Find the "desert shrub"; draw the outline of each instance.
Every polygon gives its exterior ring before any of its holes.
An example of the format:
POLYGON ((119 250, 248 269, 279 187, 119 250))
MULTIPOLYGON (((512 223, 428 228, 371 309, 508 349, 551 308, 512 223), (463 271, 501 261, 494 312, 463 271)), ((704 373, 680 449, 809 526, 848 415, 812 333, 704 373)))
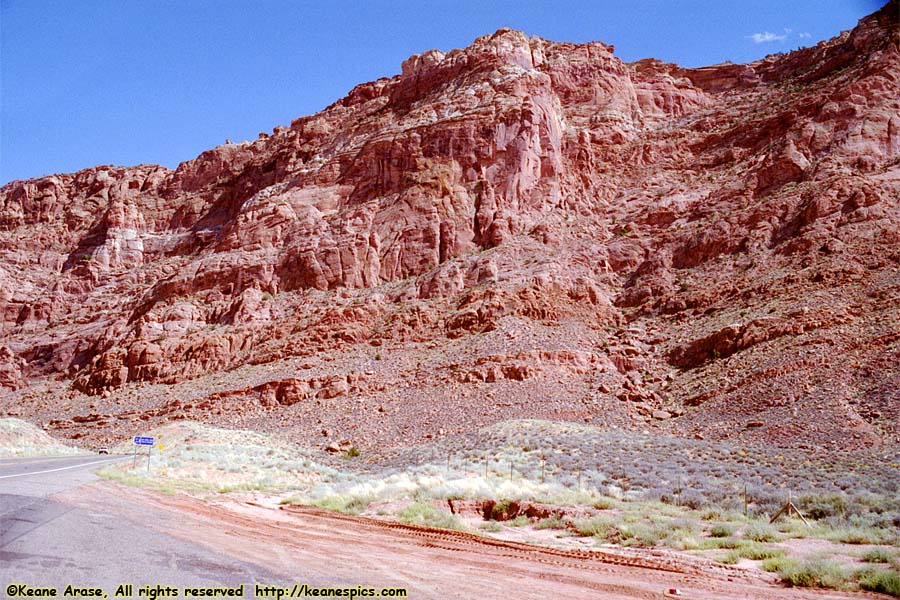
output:
POLYGON ((681 549, 694 549, 699 547, 699 535, 701 531, 701 527, 697 521, 686 518, 679 518, 662 523, 657 529, 658 536, 664 539, 667 545, 681 549))
POLYGON ((595 536, 603 539, 607 539, 614 528, 613 523, 609 518, 603 517, 595 517, 593 518, 576 521, 574 525, 575 529, 580 535, 589 536, 595 536))
POLYGON ((465 525, 454 515, 442 511, 430 504, 426 503, 415 502, 403 509, 398 515, 399 521, 409 524, 443 529, 458 530, 465 530, 465 525))
POLYGON ((609 534, 609 541, 626 546, 652 547, 658 543, 661 536, 657 529, 644 523, 623 523, 618 525, 609 534))
POLYGON ((724 564, 728 565, 732 565, 737 564, 740 558, 739 554, 735 551, 732 550, 717 559, 718 562, 724 564))
POLYGON ((715 508, 709 508, 704 510, 700 514, 700 518, 705 521, 716 521, 722 519, 722 515, 721 511, 715 508))
POLYGON ((665 540, 665 544, 673 548, 686 551, 702 549, 704 542, 701 538, 695 535, 688 535, 676 538, 669 538, 665 540))
POLYGON ((704 538, 698 545, 698 549, 735 549, 740 547, 747 542, 733 537, 729 537, 725 538, 704 538))
POLYGON ((617 504, 615 500, 611 498, 605 497, 600 497, 593 502, 593 508, 600 510, 607 510, 615 507, 617 504))
POLYGON ((780 572, 789 568, 796 568, 797 564, 797 560, 784 555, 767 559, 762 562, 761 567, 764 571, 775 573, 780 572))
POLYGON ((270 489, 271 483, 270 481, 262 481, 264 482, 235 484, 220 486, 217 490, 218 493, 223 494, 228 494, 237 492, 254 491, 266 491, 270 489))
POLYGON ((883 548, 876 548, 866 552, 862 557, 863 561, 871 563, 891 563, 894 557, 893 553, 883 548))
POLYGON ((767 523, 758 522, 749 524, 743 533, 743 537, 748 540, 759 542, 773 542, 777 540, 777 530, 771 525, 767 523))
POLYGON ((502 516, 503 514, 508 512, 510 505, 510 500, 503 499, 496 502, 493 506, 491 510, 491 518, 495 520, 502 516))
POLYGON ((764 487, 752 486, 748 486, 748 499, 751 504, 751 513, 758 516, 765 514, 773 514, 779 510, 784 504, 785 499, 781 494, 777 494, 764 487))
POLYGON ((840 489, 845 491, 858 489, 864 487, 864 483, 858 474, 846 474, 833 483, 840 489))
POLYGON ((836 562, 824 559, 807 559, 801 563, 785 561, 777 571, 784 583, 790 586, 801 587, 841 588, 846 586, 849 577, 843 566, 836 562))
POLYGON ((825 522, 813 522, 808 525, 799 519, 782 519, 777 524, 777 530, 787 538, 798 538, 821 537, 831 530, 825 522))
POLYGON ((494 521, 489 521, 483 523, 479 525, 479 529, 489 532, 499 532, 502 530, 502 526, 498 522, 494 521))
POLYGON ((731 526, 723 524, 716 524, 710 531, 710 536, 716 538, 723 538, 733 536, 734 530, 731 526))
POLYGON ((536 522, 534 526, 535 529, 565 529, 566 525, 562 518, 558 515, 555 515, 550 517, 542 519, 536 522))
POLYGON ((896 597, 900 597, 900 573, 893 570, 867 569, 857 573, 857 577, 860 587, 865 590, 881 593, 896 597))
POLYGON ((537 502, 562 506, 591 506, 596 498, 590 491, 554 487, 534 494, 532 499, 537 502))
POLYGON ((831 493, 829 494, 811 494, 803 495, 798 498, 796 503, 799 509, 808 517, 818 520, 839 515, 843 515, 847 510, 846 499, 843 494, 831 493))
MULTIPOLYGON (((650 488, 645 488, 642 495, 644 500, 649 501, 655 501, 667 504, 674 504, 676 496, 668 487, 663 488, 657 487, 650 488)), ((632 475, 628 476, 630 482, 634 482, 637 478, 632 475)))
POLYGON ((695 490, 684 490, 678 499, 678 504, 694 510, 698 510, 708 505, 709 503, 703 494, 695 490))
POLYGON ((877 517, 873 519, 873 525, 883 528, 891 528, 900 529, 900 512, 886 511, 877 514, 877 517))
POLYGON ((880 544, 883 540, 883 536, 881 530, 873 527, 845 527, 836 529, 826 535, 828 540, 849 544, 880 544))
POLYGON ((519 527, 527 525, 531 522, 529 518, 525 515, 520 515, 511 520, 507 521, 507 525, 515 527, 519 527))
POLYGON ((317 507, 345 514, 355 515, 360 513, 368 507, 372 500, 372 497, 342 495, 335 495, 313 500, 310 504, 317 507))
POLYGON ((736 550, 742 558, 746 558, 752 560, 765 560, 782 557, 786 555, 786 551, 784 549, 765 545, 760 543, 745 543, 736 550))

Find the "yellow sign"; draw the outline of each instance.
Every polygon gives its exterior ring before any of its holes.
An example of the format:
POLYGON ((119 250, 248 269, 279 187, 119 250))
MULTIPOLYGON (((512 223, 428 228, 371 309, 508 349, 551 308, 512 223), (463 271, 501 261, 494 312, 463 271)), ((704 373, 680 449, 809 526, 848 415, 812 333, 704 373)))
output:
POLYGON ((163 450, 164 447, 163 444, 158 444, 157 448, 160 450, 163 450))

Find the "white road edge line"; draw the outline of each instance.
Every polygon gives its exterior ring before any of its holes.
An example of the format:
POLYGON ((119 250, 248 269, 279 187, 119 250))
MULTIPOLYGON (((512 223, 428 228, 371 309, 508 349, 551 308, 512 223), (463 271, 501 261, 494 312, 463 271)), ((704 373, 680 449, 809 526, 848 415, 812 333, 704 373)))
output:
POLYGON ((0 479, 29 476, 42 474, 66 470, 83 467, 91 465, 126 459, 131 457, 118 457, 114 458, 84 463, 48 470, 0 476, 0 479))
POLYGON ((84 459, 93 456, 92 454, 78 454, 79 455, 45 456, 13 456, 0 458, 0 466, 7 464, 14 464, 18 461, 32 461, 67 460, 84 459))

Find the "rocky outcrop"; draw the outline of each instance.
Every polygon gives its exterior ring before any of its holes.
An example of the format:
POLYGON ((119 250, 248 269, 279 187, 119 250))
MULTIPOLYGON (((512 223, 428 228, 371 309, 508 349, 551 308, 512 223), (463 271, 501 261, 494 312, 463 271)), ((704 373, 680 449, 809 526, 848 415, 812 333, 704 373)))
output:
MULTIPOLYGON (((669 363, 684 368, 696 367, 708 361, 727 357, 758 344, 787 335, 796 335, 823 325, 819 320, 798 318, 786 320, 770 318, 761 318, 742 324, 731 324, 709 335, 693 341, 683 346, 676 346, 669 354, 669 363)), ((830 319, 827 325, 832 326, 839 324, 840 319, 830 319)))
POLYGON ((477 360, 474 367, 466 370, 458 370, 457 376, 460 382, 486 382, 491 383, 506 380, 519 381, 542 376, 565 374, 579 376, 604 370, 613 371, 616 366, 605 356, 579 351, 535 351, 527 352, 523 351, 511 356, 492 356, 482 357, 477 360))
POLYGON ((0 388, 6 388, 14 390, 24 387, 25 382, 22 376, 21 369, 25 362, 17 357, 5 346, 0 346, 0 388))
MULTIPOLYGON (((518 388, 568 398, 545 404, 560 418, 597 419, 666 422, 708 386, 696 381, 730 362, 749 361, 747 372, 794 376, 777 361, 791 344, 839 331, 879 339, 893 326, 900 205, 900 52, 895 1, 847 33, 806 49, 749 63, 690 69, 650 59, 626 65, 606 43, 562 44, 503 29, 452 52, 428 51, 405 60, 396 76, 362 84, 324 110, 247 142, 223 144, 172 170, 157 166, 103 167, 6 184, 0 191, 0 361, 0 383, 17 399, 32 380, 94 397, 147 384, 175 384, 252 367, 285 372, 264 384, 232 383, 231 388, 266 410, 300 410, 308 401, 335 402, 364 392, 350 377, 364 360, 399 373, 389 384, 417 390, 423 370, 387 364, 396 356, 439 354, 430 384, 456 402, 456 387, 505 393, 518 388), (293 362, 315 356, 335 361, 334 369, 312 376, 293 374, 293 362), (667 378, 673 365, 686 382, 683 388, 667 378)), ((879 415, 883 387, 868 385, 846 396, 864 398, 879 415)), ((808 360, 822 381, 842 377, 828 361, 808 360)), ((507 399, 492 406, 530 406, 507 399)))

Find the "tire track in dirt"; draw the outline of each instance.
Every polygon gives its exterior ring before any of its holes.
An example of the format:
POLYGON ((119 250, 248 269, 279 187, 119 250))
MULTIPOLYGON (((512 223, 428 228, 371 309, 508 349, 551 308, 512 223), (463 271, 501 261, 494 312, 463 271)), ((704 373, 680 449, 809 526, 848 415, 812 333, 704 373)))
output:
POLYGON ((597 568, 595 562, 613 565, 648 569, 673 573, 707 575, 713 572, 727 576, 742 578, 747 577, 747 570, 707 561, 689 561, 685 559, 677 560, 672 557, 643 556, 602 550, 559 549, 488 537, 467 532, 452 531, 363 517, 335 514, 315 508, 302 506, 285 506, 281 510, 306 517, 313 516, 360 524, 400 533, 406 536, 429 541, 446 550, 471 551, 487 547, 508 552, 508 557, 564 566, 569 566, 572 561, 580 563, 579 567, 588 569, 597 568))
POLYGON ((212 502, 181 494, 170 496, 144 491, 140 496, 140 506, 135 505, 133 491, 108 483, 91 486, 100 493, 81 499, 98 509, 98 501, 111 510, 128 510, 132 519, 151 512, 168 514, 157 525, 169 535, 212 547, 289 576, 326 576, 365 585, 408 587, 410 598, 436 600, 456 599, 579 600, 588 597, 604 600, 661 600, 669 588, 678 588, 685 599, 708 600, 841 600, 880 597, 869 593, 790 589, 773 583, 773 576, 664 550, 590 550, 550 548, 473 534, 422 527, 373 518, 339 515, 318 508, 292 505, 277 509, 221 497, 212 502))

